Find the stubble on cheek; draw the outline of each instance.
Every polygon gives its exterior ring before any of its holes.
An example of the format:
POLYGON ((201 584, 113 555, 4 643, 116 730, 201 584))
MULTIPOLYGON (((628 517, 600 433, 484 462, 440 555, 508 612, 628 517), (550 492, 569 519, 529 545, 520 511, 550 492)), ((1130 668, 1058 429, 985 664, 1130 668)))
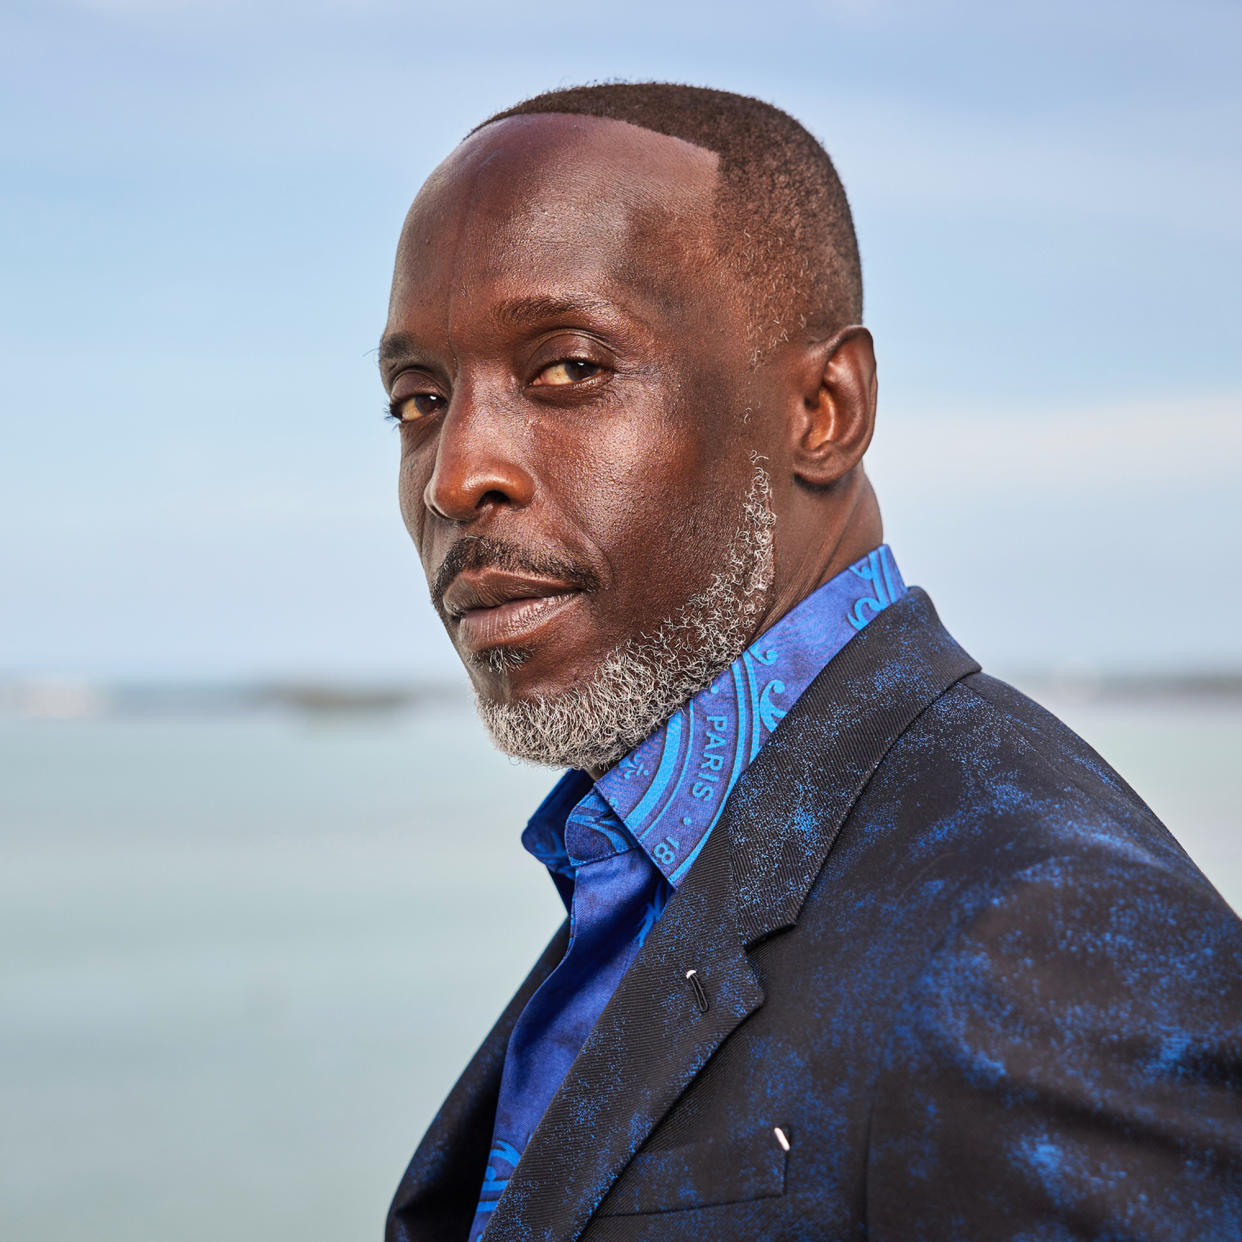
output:
POLYGON ((735 512, 734 535, 712 560, 709 585, 686 598, 650 630, 626 638, 565 692, 503 701, 478 693, 477 707, 497 746, 510 755, 535 763, 600 770, 617 761, 723 671, 747 645, 769 601, 774 577, 774 527, 770 481, 756 460, 751 485, 735 512))

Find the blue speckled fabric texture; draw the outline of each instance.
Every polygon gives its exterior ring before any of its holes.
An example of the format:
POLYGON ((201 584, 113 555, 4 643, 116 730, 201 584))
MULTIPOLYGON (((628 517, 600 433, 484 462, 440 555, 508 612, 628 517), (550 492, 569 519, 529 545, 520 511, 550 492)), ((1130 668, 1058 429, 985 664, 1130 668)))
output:
MULTIPOLYGON (((1242 924, 1131 788, 1063 724, 1011 688, 986 676, 943 630, 925 594, 914 588, 847 644, 793 706, 730 794, 720 819, 579 1052, 534 1133, 485 1233, 486 1240, 797 1239, 1242 1239, 1242 924), (688 968, 702 981, 705 1010, 685 983, 688 968)), ((563 928, 473 1059, 417 1150, 389 1211, 388 1242, 466 1238, 485 1167, 506 1043, 521 1010, 564 952, 563 928)))
POLYGON ((881 545, 816 590, 764 633, 708 686, 596 782, 577 770, 566 774, 535 813, 522 836, 525 848, 548 867, 570 915, 571 939, 564 958, 527 1004, 509 1038, 489 1153, 470 1239, 482 1235, 546 1107, 671 895, 681 883, 721 815, 730 792, 790 708, 828 662, 866 624, 907 591, 888 546, 881 545))

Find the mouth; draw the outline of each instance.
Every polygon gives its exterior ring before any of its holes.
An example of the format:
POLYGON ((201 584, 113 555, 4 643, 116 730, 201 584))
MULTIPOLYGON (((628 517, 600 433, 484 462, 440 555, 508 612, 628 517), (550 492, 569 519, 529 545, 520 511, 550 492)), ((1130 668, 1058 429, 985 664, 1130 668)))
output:
POLYGON ((585 593, 582 589, 564 582, 493 569, 462 571, 443 594, 443 611, 459 645, 474 656, 493 649, 525 644, 550 621, 568 608, 585 593))

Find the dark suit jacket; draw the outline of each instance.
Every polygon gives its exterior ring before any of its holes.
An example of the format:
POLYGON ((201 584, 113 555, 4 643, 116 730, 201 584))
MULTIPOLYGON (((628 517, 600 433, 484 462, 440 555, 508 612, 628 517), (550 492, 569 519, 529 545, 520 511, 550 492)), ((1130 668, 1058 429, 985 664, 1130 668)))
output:
MULTIPOLYGON (((536 1130, 484 1236, 490 1242, 718 1239, 1242 1239, 1242 925, 1137 795, 1077 735, 1013 689, 984 675, 942 628, 926 595, 916 590, 871 622, 824 670, 783 721, 733 792, 714 833, 630 968, 536 1130), (691 968, 705 987, 706 1012, 685 978, 691 968)), ((388 1242, 465 1239, 482 1180, 507 1037, 527 998, 563 954, 563 927, 469 1065, 417 1150, 389 1213, 388 1242)))

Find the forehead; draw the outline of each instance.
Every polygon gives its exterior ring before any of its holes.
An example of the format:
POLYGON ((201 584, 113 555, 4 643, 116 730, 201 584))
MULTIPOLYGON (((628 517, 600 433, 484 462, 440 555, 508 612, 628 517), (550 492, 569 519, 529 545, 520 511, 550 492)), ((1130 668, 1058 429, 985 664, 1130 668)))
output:
POLYGON ((493 287, 497 293, 558 295, 568 289, 609 298, 626 295, 666 301, 686 293, 687 276, 710 278, 716 262, 714 208, 718 156, 696 145, 619 121, 563 114, 532 114, 492 123, 467 139, 431 175, 413 204, 402 232, 394 278, 392 311, 493 287))

